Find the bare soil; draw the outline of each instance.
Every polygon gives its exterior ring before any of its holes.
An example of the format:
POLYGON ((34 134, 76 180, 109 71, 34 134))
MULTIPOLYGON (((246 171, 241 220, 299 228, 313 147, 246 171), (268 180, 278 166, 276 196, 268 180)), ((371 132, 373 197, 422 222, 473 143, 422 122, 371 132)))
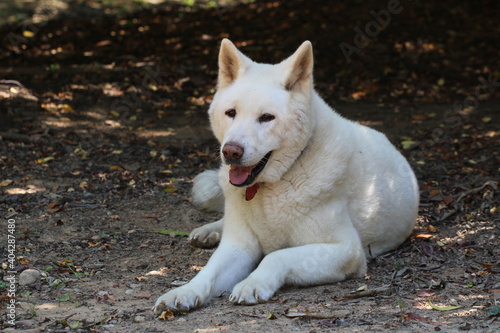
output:
MULTIPOLYGON (((315 37, 322 28, 306 22, 297 38, 276 38, 277 31, 288 31, 287 18, 301 21, 309 15, 348 13, 365 23, 369 18, 348 7, 324 8, 318 0, 308 7, 300 2, 264 2, 193 12, 189 7, 152 8, 130 16, 75 20, 64 15, 43 25, 23 48, 2 39, 0 93, 0 209, 3 240, 14 228, 16 260, 8 262, 8 241, 2 241, 2 278, 0 307, 7 312, 10 299, 16 299, 16 332, 372 332, 383 331, 406 332, 495 332, 499 331, 500 266, 499 133, 499 87, 476 94, 478 77, 498 79, 498 58, 485 57, 481 64, 476 55, 495 54, 490 44, 480 45, 479 38, 489 36, 499 6, 487 1, 488 13, 479 18, 467 5, 449 8, 454 15, 478 21, 471 39, 457 38, 459 53, 419 53, 419 67, 436 61, 443 66, 414 79, 415 53, 402 52, 397 66, 376 56, 393 52, 382 48, 397 39, 425 35, 428 40, 440 43, 429 27, 403 29, 406 21, 395 18, 379 40, 358 55, 358 61, 349 67, 342 61, 326 62, 340 40, 323 44, 318 36, 317 89, 340 114, 386 133, 412 164, 421 188, 421 208, 415 233, 397 250, 371 261, 366 278, 307 288, 284 287, 270 302, 249 307, 230 305, 225 294, 199 310, 161 320, 154 317, 150 309, 159 295, 191 279, 204 265, 214 250, 191 248, 184 233, 218 218, 218 214, 197 211, 190 202, 191 179, 202 170, 218 166, 218 144, 212 136, 205 113, 215 86, 217 42, 230 30, 234 39, 246 42, 248 55, 278 61, 313 32, 315 37), (378 62, 398 73, 408 70, 406 80, 379 73, 378 62), (16 276, 15 298, 9 296, 8 276, 16 276), (259 14, 283 23, 270 30, 259 14), (464 63, 472 68, 458 76, 454 65, 464 63), (259 49, 257 36, 272 30, 259 49), (252 31, 244 24, 258 22, 252 31)), ((458 25, 442 9, 422 4, 401 14, 405 19, 443 19, 451 31, 458 25)), ((22 34, 22 26, 6 26, 1 32, 22 34)), ((0 317, 2 331, 13 331, 5 315, 0 317)), ((365 15, 372 7, 363 5, 365 15)), ((341 29, 340 36, 350 35, 341 29)))

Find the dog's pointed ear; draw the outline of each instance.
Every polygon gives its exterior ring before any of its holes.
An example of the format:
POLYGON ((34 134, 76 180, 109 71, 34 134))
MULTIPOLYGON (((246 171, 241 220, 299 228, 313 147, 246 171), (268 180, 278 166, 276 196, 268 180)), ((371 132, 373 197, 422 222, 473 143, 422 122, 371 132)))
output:
POLYGON ((219 65, 218 88, 223 88, 229 85, 245 72, 245 70, 251 60, 241 53, 232 42, 228 39, 223 39, 221 45, 218 61, 219 65))
POLYGON ((312 45, 310 41, 304 41, 294 54, 284 61, 287 68, 287 76, 285 77, 284 88, 290 91, 298 87, 300 87, 305 83, 312 87, 313 71, 314 60, 313 59, 313 52, 312 45))

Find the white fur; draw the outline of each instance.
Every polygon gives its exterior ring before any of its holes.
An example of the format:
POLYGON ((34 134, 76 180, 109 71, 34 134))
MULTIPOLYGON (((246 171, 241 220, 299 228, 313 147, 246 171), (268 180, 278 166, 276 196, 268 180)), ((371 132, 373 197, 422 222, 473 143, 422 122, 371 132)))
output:
POLYGON ((170 291, 159 298, 154 308, 158 314, 165 308, 184 311, 206 304, 213 297, 231 291, 229 299, 237 304, 253 304, 269 300, 276 291, 285 284, 308 285, 330 283, 352 277, 359 277, 366 273, 366 258, 375 257, 400 245, 411 233, 417 216, 418 204, 418 188, 414 174, 406 160, 381 133, 343 118, 332 110, 313 89, 312 71, 313 67, 312 45, 305 41, 290 58, 274 66, 255 63, 239 52, 229 40, 223 40, 219 57, 219 87, 209 110, 212 128, 222 147, 228 142, 237 143, 245 149, 241 165, 251 166, 261 160, 269 151, 273 152, 266 166, 256 179, 260 187, 252 201, 245 201, 245 189, 231 185, 229 181, 229 166, 223 163, 217 175, 207 171, 199 176, 194 195, 197 202, 206 204, 206 208, 220 208, 221 203, 213 199, 222 189, 225 200, 224 219, 194 230, 191 236, 201 242, 222 232, 221 243, 203 270, 188 284, 170 291), (275 120, 263 122, 256 121, 264 113, 275 115, 275 120), (236 109, 236 115, 233 119, 224 113, 229 109, 236 109), (213 186, 218 177, 219 186, 213 186))
POLYGON ((195 177, 192 192, 192 200, 193 204, 197 206, 201 209, 207 210, 218 211, 223 212, 224 208, 224 196, 222 191, 219 185, 218 171, 214 170, 206 170, 195 177))

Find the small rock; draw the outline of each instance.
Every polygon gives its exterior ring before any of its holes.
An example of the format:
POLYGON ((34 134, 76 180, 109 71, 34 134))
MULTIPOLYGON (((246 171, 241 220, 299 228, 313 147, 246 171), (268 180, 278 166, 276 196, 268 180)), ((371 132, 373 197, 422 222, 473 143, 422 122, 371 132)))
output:
POLYGON ((131 312, 129 310, 123 309, 119 311, 118 314, 119 315, 127 315, 131 312))
POLYGON ((99 291, 97 294, 98 297, 102 297, 110 295, 109 294, 109 292, 107 291, 99 291))
POLYGON ((171 288, 172 287, 177 287, 187 284, 187 281, 179 280, 175 280, 170 283, 171 288))
POLYGON ((138 323, 144 322, 145 321, 145 317, 143 316, 137 315, 139 316, 135 316, 133 320, 133 322, 138 323))
POLYGON ((32 269, 27 269, 22 272, 21 273, 19 277, 19 284, 24 286, 29 285, 31 285, 39 282, 41 278, 41 274, 38 270, 32 269))
POLYGON ((137 292, 138 291, 131 289, 129 289, 124 292, 127 294, 136 294, 137 292))
POLYGON ((472 326, 470 323, 465 323, 467 324, 458 327, 459 330, 467 331, 471 330, 472 326))
POLYGON ((335 320, 335 324, 342 327, 347 327, 349 326, 349 322, 346 321, 342 319, 339 318, 335 320))

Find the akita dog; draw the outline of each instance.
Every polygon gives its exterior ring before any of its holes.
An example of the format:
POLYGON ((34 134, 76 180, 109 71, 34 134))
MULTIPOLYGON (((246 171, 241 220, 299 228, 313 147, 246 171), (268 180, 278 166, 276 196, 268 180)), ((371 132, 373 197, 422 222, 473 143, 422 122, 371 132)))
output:
POLYGON ((418 213, 419 195, 416 178, 408 163, 383 134, 342 117, 330 108, 313 89, 313 53, 310 41, 304 42, 291 57, 276 65, 255 63, 243 54, 228 40, 224 39, 220 47, 218 88, 208 111, 213 132, 221 145, 222 165, 218 171, 206 171, 197 176, 193 191, 194 201, 207 208, 224 209, 223 219, 194 230, 190 241, 202 245, 219 245, 203 270, 187 284, 172 290, 159 297, 154 307, 156 314, 164 310, 187 311, 204 305, 213 297, 228 292, 232 303, 249 305, 268 301, 279 288, 286 284, 299 285, 325 284, 365 275, 367 267, 366 260, 396 248, 411 234, 418 213))

